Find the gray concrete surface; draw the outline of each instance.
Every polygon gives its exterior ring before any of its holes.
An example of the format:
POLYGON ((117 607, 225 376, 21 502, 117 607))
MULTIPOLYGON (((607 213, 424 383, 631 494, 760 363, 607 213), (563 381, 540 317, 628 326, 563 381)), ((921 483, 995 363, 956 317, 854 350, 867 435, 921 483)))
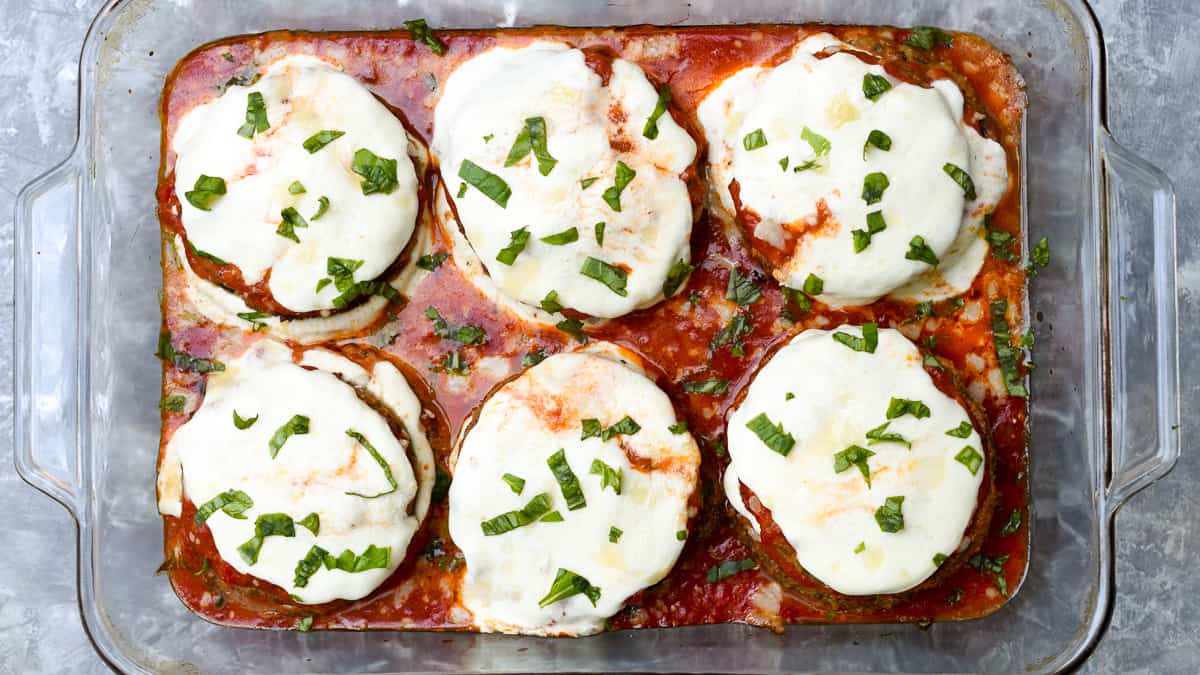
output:
MULTIPOLYGON (((1110 60, 1110 125, 1118 141, 1169 172, 1178 191, 1180 321, 1183 383, 1183 457, 1171 476, 1135 498, 1120 513, 1117 520, 1118 557, 1116 607, 1110 630, 1082 671, 1096 673, 1200 673, 1200 576, 1194 569, 1200 555, 1200 502, 1188 487, 1200 481, 1200 459, 1194 444, 1200 429, 1200 360, 1193 358, 1200 343, 1200 235, 1200 93, 1200 3, 1189 0, 1093 0, 1106 36, 1110 60)), ((75 136, 77 55, 86 29, 101 0, 0 0, 0 217, 0 426, 0 629, 0 673, 107 673, 107 667, 97 658, 81 626, 75 595, 75 527, 62 508, 25 485, 12 468, 12 394, 11 390, 13 199, 22 185, 66 155, 75 136)))

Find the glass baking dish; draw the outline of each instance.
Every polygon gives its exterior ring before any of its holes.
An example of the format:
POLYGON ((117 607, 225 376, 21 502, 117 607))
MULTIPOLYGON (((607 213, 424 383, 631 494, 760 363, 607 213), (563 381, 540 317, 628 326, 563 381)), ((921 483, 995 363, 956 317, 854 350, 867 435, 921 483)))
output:
POLYGON ((572 0, 420 0, 385 2, 262 0, 112 0, 95 19, 81 54, 79 138, 70 158, 23 189, 16 209, 16 463, 25 480, 63 504, 79 523, 78 582, 83 621, 98 651, 115 668, 129 672, 513 672, 1062 671, 1086 656, 1104 631, 1113 603, 1113 514, 1126 499, 1170 470, 1179 453, 1174 195, 1166 176, 1113 141, 1105 127, 1104 51, 1097 22, 1082 0, 894 0, 868 3, 839 0, 643 0, 633 4, 572 0), (935 25, 980 33, 1010 55, 1028 83, 1029 106, 1023 159, 1028 237, 1052 241, 1052 264, 1030 282, 1031 327, 1037 336, 1031 417, 1032 559, 1021 591, 998 613, 976 621, 915 626, 793 626, 781 635, 739 624, 625 632, 571 640, 442 633, 325 633, 263 632, 218 628, 191 615, 154 571, 162 558, 162 528, 153 497, 158 433, 159 366, 152 355, 159 324, 159 241, 154 194, 159 145, 158 98, 164 78, 177 60, 197 45, 217 37, 281 28, 324 30, 388 29, 418 15, 446 27, 794 22, 935 25))

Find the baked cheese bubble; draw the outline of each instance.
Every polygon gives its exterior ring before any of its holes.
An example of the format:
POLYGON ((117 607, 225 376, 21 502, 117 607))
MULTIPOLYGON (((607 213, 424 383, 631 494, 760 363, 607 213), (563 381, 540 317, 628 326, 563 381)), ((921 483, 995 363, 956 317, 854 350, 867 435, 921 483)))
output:
POLYGON ((649 378, 611 356, 592 351, 553 355, 496 390, 483 404, 474 422, 462 436, 456 455, 449 497, 449 531, 465 558, 466 568, 461 597, 480 631, 546 635, 580 635, 598 632, 629 596, 665 578, 684 547, 701 458, 693 437, 679 425, 670 399, 649 378))
MULTIPOLYGON (((974 245, 983 235, 982 220, 1008 188, 1004 150, 963 122, 963 96, 953 82, 941 79, 928 88, 906 83, 854 55, 851 47, 824 33, 801 40, 789 58, 775 67, 750 66, 725 79, 699 104, 698 115, 709 144, 709 172, 722 208, 742 224, 771 265, 773 275, 785 286, 801 290, 813 276, 824 282, 820 299, 833 307, 866 304, 918 280, 952 294, 963 292, 978 271, 988 248, 974 245)), ((920 288, 911 288, 905 296, 923 297, 920 288)))
POLYGON ((264 282, 275 302, 293 313, 343 309, 361 296, 375 293, 368 283, 383 275, 403 251, 412 234, 418 210, 418 183, 410 153, 410 139, 402 123, 361 83, 326 62, 310 56, 288 56, 269 65, 259 80, 248 86, 230 85, 219 98, 196 107, 182 118, 171 142, 176 155, 175 188, 188 241, 195 253, 237 267, 247 287, 264 282))
POLYGON ((963 406, 938 388, 923 367, 923 356, 916 346, 895 329, 868 330, 855 326, 842 326, 833 330, 808 330, 789 340, 758 372, 728 419, 727 436, 733 479, 727 473, 725 487, 734 508, 757 527, 738 490, 740 481, 754 495, 795 551, 797 562, 816 579, 841 594, 856 596, 899 593, 914 588, 934 574, 940 563, 960 550, 973 517, 986 471, 983 444, 963 406))
POLYGON ((238 571, 279 586, 298 602, 311 604, 363 598, 380 585, 399 566, 428 509, 435 470, 430 446, 420 423, 421 406, 401 372, 384 360, 369 370, 334 352, 318 349, 306 351, 301 362, 294 362, 290 348, 270 340, 261 340, 220 372, 209 375, 202 405, 171 437, 165 454, 178 462, 184 496, 196 506, 195 519, 209 529, 221 559, 238 571), (367 405, 360 393, 379 406, 367 405))
POLYGON ((499 288, 510 297, 536 307, 552 293, 561 306, 595 317, 612 318, 652 305, 675 290, 686 276, 693 216, 692 203, 685 175, 696 161, 697 143, 669 114, 667 89, 655 88, 636 64, 613 58, 605 78, 591 68, 582 51, 557 42, 540 41, 518 49, 495 47, 463 63, 447 78, 436 111, 432 149, 463 232, 499 288))

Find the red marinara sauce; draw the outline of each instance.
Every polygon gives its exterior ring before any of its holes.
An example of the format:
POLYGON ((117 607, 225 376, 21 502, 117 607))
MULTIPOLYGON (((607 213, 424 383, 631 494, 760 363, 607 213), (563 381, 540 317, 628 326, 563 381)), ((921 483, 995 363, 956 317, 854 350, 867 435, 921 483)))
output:
MULTIPOLYGON (((886 608, 833 612, 769 590, 771 581, 755 568, 713 581, 716 565, 750 558, 724 501, 719 478, 727 462, 722 427, 728 411, 770 351, 804 328, 873 321, 884 327, 902 327, 936 352, 966 383, 998 368, 987 304, 1007 300, 1011 323, 1022 326, 1026 278, 1020 264, 990 257, 962 300, 935 303, 933 316, 913 321, 914 306, 886 299, 865 307, 831 310, 815 300, 810 311, 799 312, 760 268, 760 256, 742 235, 705 213, 692 230, 692 259, 697 268, 680 294, 653 307, 616 319, 588 334, 636 351, 674 402, 702 447, 702 509, 680 559, 665 580, 632 596, 609 624, 615 629, 741 622, 781 629, 787 623, 921 622, 975 618, 997 611, 1020 586, 1028 559, 1027 401, 985 388, 981 403, 993 441, 996 514, 981 551, 992 565, 964 566, 941 585, 886 608), (728 344, 713 349, 710 344, 730 314, 725 295, 731 262, 760 286, 762 299, 740 309, 750 329, 741 338, 743 356, 735 357, 728 344), (723 395, 686 394, 681 382, 717 378, 731 381, 723 395)), ((952 46, 925 51, 902 45, 910 31, 884 27, 757 25, 720 27, 589 29, 552 28, 437 32, 448 51, 440 57, 402 31, 366 33, 277 32, 231 38, 200 47, 182 60, 168 77, 161 103, 162 137, 158 205, 164 245, 163 327, 178 348, 201 358, 234 358, 262 335, 206 321, 183 300, 184 273, 170 261, 174 234, 182 234, 169 140, 186 111, 219 95, 224 82, 255 73, 264 62, 292 53, 314 54, 336 62, 404 118, 409 130, 429 144, 439 86, 462 61, 495 45, 520 45, 537 38, 559 39, 575 46, 603 48, 642 67, 653 83, 670 85, 675 114, 687 128, 698 129, 694 111, 706 93, 742 66, 780 62, 804 36, 825 30, 876 60, 894 76, 917 84, 951 76, 965 93, 964 119, 1006 148, 1011 182, 991 220, 991 228, 1014 235, 1013 253, 1021 241, 1020 138, 1025 102, 1022 81, 1008 58, 977 36, 955 33, 952 46)), ((464 564, 447 531, 445 503, 435 503, 400 567, 386 583, 362 600, 309 606, 293 603, 282 589, 238 572, 220 560, 207 527, 194 524, 195 505, 185 498, 181 517, 164 517, 165 570, 183 603, 210 621, 243 627, 290 628, 311 617, 313 629, 469 629, 469 615, 456 607, 464 564)), ((334 347, 363 364, 386 357, 400 367, 436 422, 429 429, 439 467, 446 467, 453 437, 500 379, 482 370, 463 378, 434 369, 454 347, 435 336, 424 310, 435 305, 449 323, 482 326, 489 342, 460 349, 467 363, 490 357, 504 359, 515 373, 523 357, 539 350, 548 355, 573 347, 572 338, 553 329, 530 326, 487 301, 452 264, 442 264, 367 334, 334 347)), ((190 391, 202 397, 205 376, 165 365, 164 392, 190 391)), ((237 280, 204 259, 188 255, 200 275, 236 286, 237 280)), ((187 414, 164 411, 160 457, 174 431, 187 420, 187 414)), ((433 251, 448 251, 448 238, 433 225, 433 251)))

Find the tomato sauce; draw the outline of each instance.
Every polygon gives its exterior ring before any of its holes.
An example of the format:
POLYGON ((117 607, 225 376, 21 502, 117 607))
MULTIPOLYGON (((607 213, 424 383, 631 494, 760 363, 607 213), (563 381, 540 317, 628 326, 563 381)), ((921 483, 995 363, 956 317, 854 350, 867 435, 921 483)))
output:
MULTIPOLYGON (((997 366, 987 304, 1007 299, 1013 325, 1022 326, 1026 277, 1020 265, 991 256, 961 301, 935 302, 933 317, 914 318, 913 305, 885 299, 868 306, 833 310, 815 300, 807 313, 794 306, 761 268, 761 253, 737 229, 704 213, 692 231, 692 259, 697 268, 678 296, 588 331, 590 338, 611 341, 637 353, 676 405, 702 449, 700 512, 676 568, 660 583, 632 596, 609 624, 615 629, 744 621, 778 630, 788 623, 925 622, 973 618, 996 612, 1020 586, 1028 558, 1027 402, 984 385, 997 366), (760 569, 744 569, 713 582, 718 564, 750 558, 726 504, 719 478, 728 460, 722 443, 725 416, 764 359, 789 337, 805 329, 869 321, 901 329, 952 367, 969 391, 977 391, 992 439, 995 513, 980 551, 991 559, 1008 556, 997 574, 986 565, 958 567, 942 583, 887 606, 833 610, 781 592, 760 569), (724 299, 732 268, 754 280, 763 296, 747 307, 735 308, 724 299), (737 340, 713 348, 713 338, 738 311, 747 324, 737 340), (684 392, 683 382, 717 378, 731 381, 721 395, 684 392), (1014 532, 999 532, 1014 510, 1022 520, 1014 532)), ((641 65, 653 83, 670 85, 675 118, 695 133, 695 109, 706 93, 742 66, 780 62, 804 35, 826 30, 881 63, 893 76, 919 83, 951 76, 965 93, 965 118, 1002 145, 1007 150, 1011 186, 992 218, 991 227, 1014 235, 1013 253, 1021 241, 1020 138, 1025 99, 1020 78, 1008 59, 978 37, 956 33, 952 47, 923 51, 900 45, 909 31, 889 28, 807 26, 748 26, 673 28, 639 26, 620 29, 539 28, 497 31, 439 31, 448 51, 440 58, 403 31, 371 33, 271 33, 231 38, 199 48, 176 65, 162 96, 162 140, 158 203, 164 246, 163 326, 176 349, 198 357, 229 360, 264 334, 211 323, 190 309, 183 296, 184 272, 173 261, 172 237, 182 234, 169 140, 186 111, 219 95, 226 81, 250 76, 264 63, 290 53, 316 54, 336 62, 400 115, 411 132, 428 145, 433 135, 433 111, 442 83, 459 63, 495 45, 519 45, 536 38, 557 38, 597 54, 613 54, 641 65)), ((382 357, 397 363, 434 418, 428 429, 441 472, 447 467, 452 441, 490 391, 534 353, 551 354, 575 347, 575 339, 552 328, 532 326, 486 300, 448 259, 421 282, 403 304, 393 305, 371 332, 333 347, 363 364, 382 357), (462 347, 436 337, 424 311, 432 305, 453 325, 472 324, 487 330, 487 343, 462 347), (453 350, 471 370, 467 377, 447 373, 442 364, 453 350)), ((382 586, 362 600, 313 606, 295 604, 282 589, 238 572, 220 560, 207 527, 193 524, 194 505, 185 498, 181 517, 164 516, 165 570, 182 602, 205 618, 225 625, 289 629, 311 616, 313 629, 468 629, 470 616, 456 605, 465 563, 447 532, 445 501, 435 501, 403 564, 382 586)), ((245 288, 235 271, 188 252, 197 274, 248 296, 253 306, 275 308, 260 288, 245 288)), ((165 365, 163 393, 203 395, 205 376, 165 365)), ((164 411, 160 455, 170 437, 188 415, 164 411)), ((449 252, 449 238, 434 225, 432 250, 449 252)), ((427 176, 422 197, 432 194, 427 176)))

